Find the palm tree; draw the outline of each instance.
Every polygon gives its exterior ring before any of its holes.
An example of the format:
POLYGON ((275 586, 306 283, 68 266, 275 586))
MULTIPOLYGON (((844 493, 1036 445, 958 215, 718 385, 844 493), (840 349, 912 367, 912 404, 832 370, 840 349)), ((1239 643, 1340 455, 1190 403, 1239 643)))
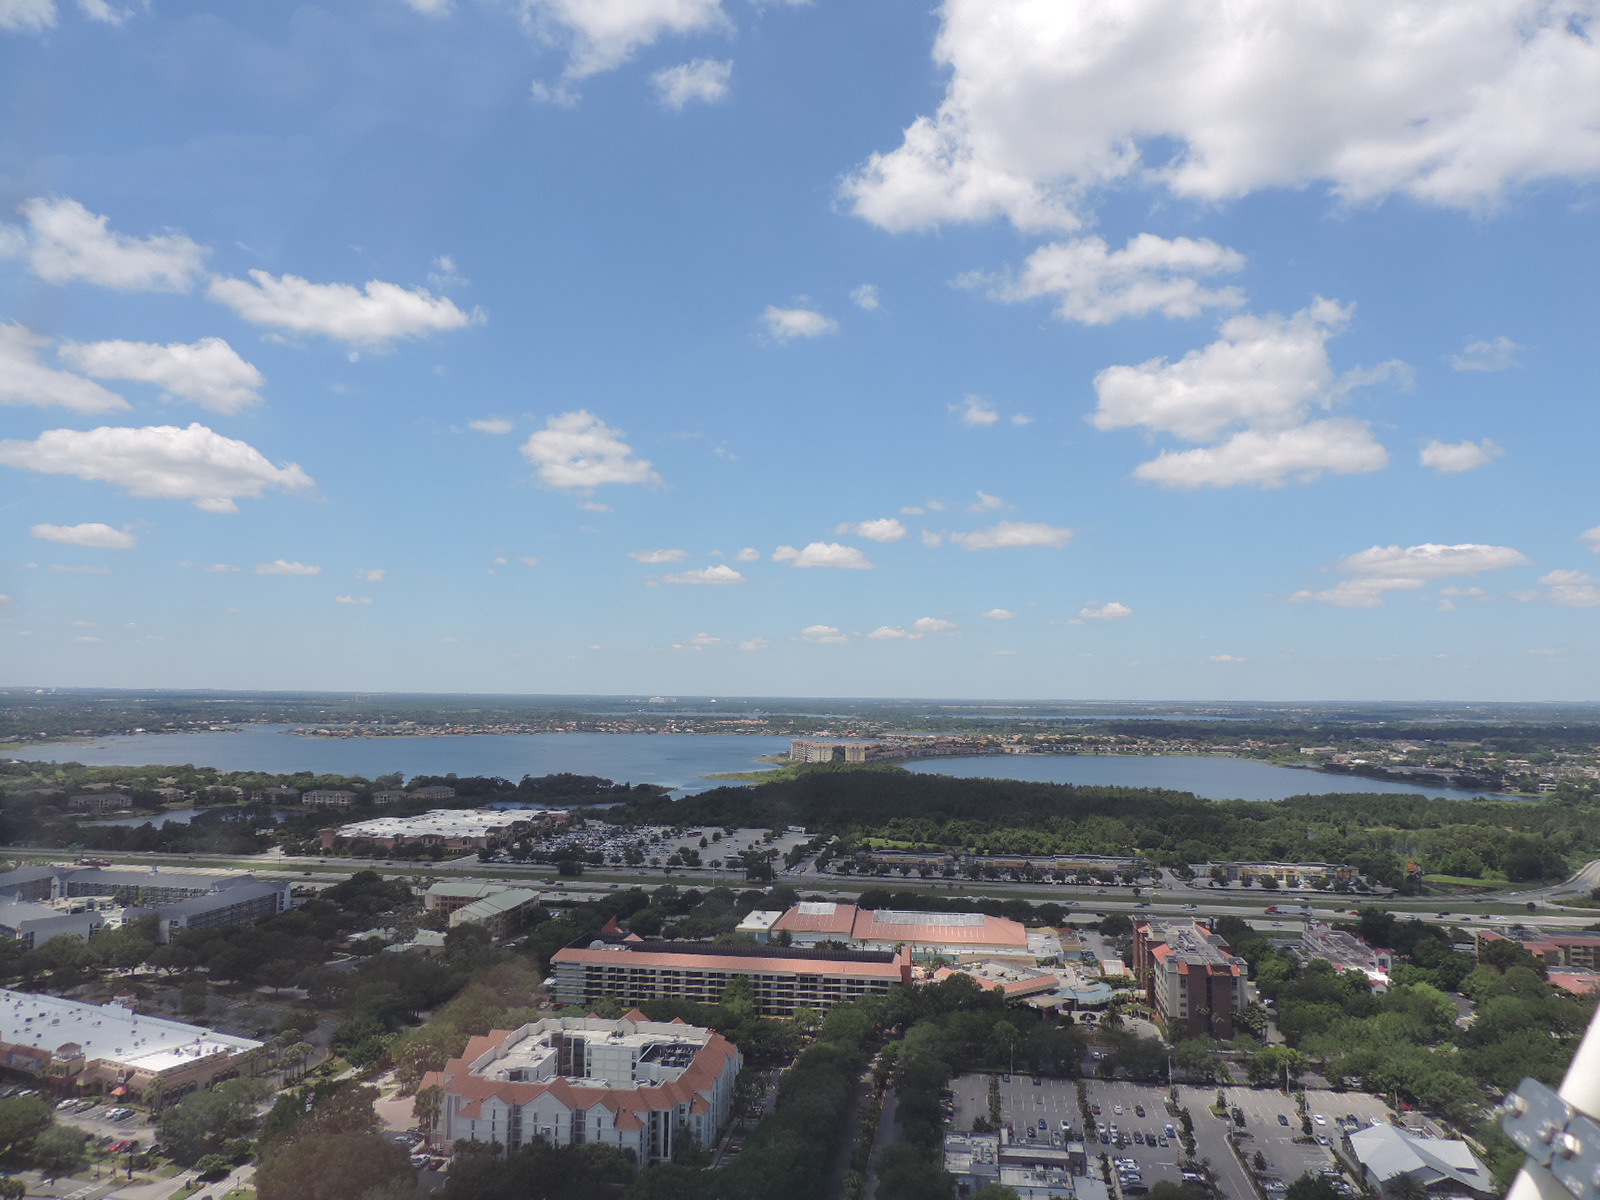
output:
POLYGON ((302 1074, 304 1073, 305 1065, 315 1048, 310 1044, 300 1040, 287 1048, 284 1053, 284 1059, 292 1062, 299 1061, 302 1074))
POLYGON ((414 1099, 413 1114, 424 1127, 431 1132, 435 1125, 442 1109, 442 1091, 439 1086, 433 1085, 419 1090, 414 1099))

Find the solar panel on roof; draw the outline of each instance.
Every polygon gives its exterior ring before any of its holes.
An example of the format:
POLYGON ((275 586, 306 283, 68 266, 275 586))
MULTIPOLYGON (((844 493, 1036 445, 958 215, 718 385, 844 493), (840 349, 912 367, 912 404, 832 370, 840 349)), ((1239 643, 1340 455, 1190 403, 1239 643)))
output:
POLYGON ((889 910, 880 910, 873 914, 876 922, 883 924, 964 927, 981 927, 985 920, 984 914, 970 913, 941 913, 889 910))

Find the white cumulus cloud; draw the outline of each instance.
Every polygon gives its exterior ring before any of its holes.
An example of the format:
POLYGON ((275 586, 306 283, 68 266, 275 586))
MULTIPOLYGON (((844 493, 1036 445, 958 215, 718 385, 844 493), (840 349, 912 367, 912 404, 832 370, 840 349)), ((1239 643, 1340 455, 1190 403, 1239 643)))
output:
POLYGON ((867 311, 873 311, 880 307, 881 302, 877 286, 869 283, 864 283, 851 290, 850 297, 853 303, 858 307, 867 311))
POLYGON ((691 101, 713 103, 725 97, 729 90, 733 65, 731 61, 698 58, 687 63, 663 69, 652 75, 651 79, 661 106, 679 112, 691 101))
POLYGON ((757 637, 740 641, 737 647, 742 651, 753 652, 769 649, 772 643, 770 639, 757 637))
POLYGON ((885 543, 897 541, 905 537, 908 531, 905 525, 897 519, 889 517, 850 523, 843 523, 836 528, 836 533, 856 535, 870 540, 885 543))
POLYGON ((361 288, 342 283, 317 284, 293 275, 274 276, 258 269, 249 271, 249 280, 219 277, 212 280, 208 292, 210 298, 230 308, 248 322, 301 334, 319 335, 358 346, 382 347, 399 338, 417 337, 460 328, 483 319, 481 313, 465 313, 446 297, 434 297, 426 288, 408 288, 374 279, 361 288))
POLYGON ((1308 481, 1326 473, 1345 474, 1375 471, 1387 465, 1388 456, 1365 423, 1351 418, 1310 420, 1313 411, 1331 409, 1351 388, 1405 374, 1404 364, 1392 363, 1335 376, 1325 343, 1347 325, 1352 309, 1321 297, 1292 317, 1241 315, 1223 322, 1220 339, 1174 363, 1160 358, 1135 366, 1112 366, 1096 375, 1097 410, 1088 419, 1102 431, 1136 427, 1214 446, 1182 452, 1166 452, 1136 469, 1134 477, 1172 487, 1280 486, 1289 479, 1308 481))
POLYGON ((1348 608, 1375 608, 1383 605, 1386 592, 1419 590, 1432 581, 1528 564, 1530 560, 1515 548, 1469 543, 1451 545, 1426 543, 1412 546, 1374 546, 1339 560, 1334 567, 1348 576, 1327 590, 1304 589, 1288 597, 1293 602, 1315 601, 1348 608))
POLYGON ((18 210, 24 218, 25 231, 8 238, 0 228, 0 250, 25 257, 33 273, 50 284, 82 281, 121 291, 187 292, 203 266, 205 250, 186 236, 171 232, 137 239, 108 229, 109 218, 91 212, 76 200, 35 198, 23 202, 18 210))
POLYGON ((159 426, 137 428, 102 427, 87 431, 61 429, 46 431, 32 441, 0 440, 0 463, 37 473, 73 475, 81 479, 114 483, 136 497, 191 500, 201 510, 223 513, 236 511, 238 497, 260 497, 266 490, 307 491, 316 485, 296 463, 276 466, 248 443, 225 437, 195 422, 186 428, 159 426))
POLYGON ((950 534, 951 540, 965 549, 974 551, 1002 548, 1043 547, 1058 548, 1064 546, 1072 537, 1074 532, 1071 528, 1053 526, 1046 523, 1003 521, 987 529, 971 532, 950 534))
POLYGON ((493 435, 501 435, 511 432, 514 427, 514 423, 508 419, 496 417, 470 420, 467 426, 476 431, 493 435))
POLYGON ((976 500, 967 506, 970 513, 981 513, 1001 510, 1011 506, 1001 497, 978 490, 976 494, 976 500))
POLYGON ((1136 366, 1110 366, 1094 379, 1099 406, 1089 419, 1101 431, 1135 427, 1172 434, 1192 442, 1212 440, 1238 424, 1280 429, 1300 423, 1306 411, 1334 390, 1335 380, 1325 342, 1348 323, 1351 309, 1322 299, 1291 317, 1241 315, 1223 323, 1220 339, 1174 363, 1158 358, 1136 366))
POLYGON ((736 553, 735 557, 737 561, 744 562, 751 562, 758 561, 761 557, 761 552, 757 549, 753 547, 744 547, 736 553))
POLYGON ((1491 339, 1469 341, 1461 353, 1450 358, 1450 364, 1456 371, 1493 372, 1506 370, 1517 365, 1516 354, 1521 347, 1510 338, 1502 335, 1491 339))
POLYGON ((39 353, 50 345, 50 339, 41 336, 16 323, 0 324, 0 405, 11 406, 62 407, 78 412, 91 413, 125 410, 131 407, 121 396, 79 375, 45 366, 39 360, 39 353))
POLYGON ((64 546, 84 546, 99 550, 131 550, 140 540, 126 529, 120 530, 98 522, 86 522, 81 525, 35 525, 29 527, 29 536, 48 542, 58 542, 64 546))
POLYGON ((1510 547, 1468 543, 1451 545, 1425 543, 1403 548, 1396 545, 1372 547, 1339 560, 1338 569, 1359 576, 1372 577, 1434 579, 1473 574, 1527 564, 1530 560, 1520 552, 1510 547))
POLYGON ((667 548, 663 549, 628 551, 628 557, 640 563, 656 565, 681 561, 687 557, 687 551, 681 549, 667 548))
POLYGON ((1584 531, 1578 538, 1595 553, 1600 553, 1600 525, 1584 531))
POLYGON ((905 640, 910 636, 903 627, 883 625, 874 629, 866 635, 869 639, 878 640, 905 640))
POLYGON ((1120 602, 1113 601, 1104 603, 1089 603, 1080 610, 1077 619, 1084 622, 1093 621, 1113 621, 1125 619, 1133 615, 1133 610, 1128 606, 1120 602))
POLYGON ((1134 478, 1172 488, 1225 487, 1252 484, 1267 488, 1283 486, 1287 481, 1311 482, 1326 474, 1356 474, 1382 470, 1388 463, 1387 451, 1377 442, 1365 422, 1347 418, 1336 418, 1278 431, 1243 430, 1216 446, 1175 452, 1167 451, 1134 469, 1134 478))
POLYGON ((356 572, 357 577, 366 582, 382 582, 386 579, 387 573, 386 569, 377 568, 372 569, 358 569, 356 572))
POLYGON ((942 635, 953 634, 959 632, 959 628, 957 624, 948 620, 931 617, 922 617, 913 622, 912 629, 915 634, 922 635, 938 634, 942 635))
POLYGON ((848 635, 843 634, 839 628, 820 624, 815 624, 802 629, 800 636, 807 641, 819 644, 843 644, 849 641, 848 635))
POLYGON ((785 308, 769 305, 765 310, 762 318, 768 335, 779 342, 785 342, 797 338, 810 339, 834 333, 838 328, 837 321, 819 312, 801 307, 785 308))
POLYGON ((998 621, 1002 621, 1014 619, 1016 615, 1013 611, 1002 608, 996 608, 986 611, 980 615, 985 618, 998 621))
POLYGON ((950 410, 962 424, 972 428, 982 428, 991 426, 999 420, 1000 413, 980 396, 970 394, 965 396, 960 404, 950 406, 950 410))
POLYGON ((1600 607, 1600 580, 1585 572, 1576 570, 1556 570, 1541 576, 1537 582, 1545 588, 1542 598, 1555 605, 1565 607, 1600 607))
POLYGON ((1461 473, 1487 465, 1504 454, 1503 448, 1489 438, 1479 442, 1466 441, 1458 443, 1447 443, 1432 439, 1425 444, 1420 453, 1420 464, 1442 474, 1461 473))
POLYGON ((1103 238, 1091 237, 1048 244, 1032 252, 1019 273, 997 276, 972 273, 957 280, 965 286, 986 286, 992 299, 1014 303, 1050 297, 1059 319, 1095 325, 1157 313, 1170 318, 1191 318, 1210 308, 1237 308, 1245 302, 1238 287, 1208 288, 1199 283, 1202 277, 1239 271, 1246 264, 1244 255, 1206 239, 1179 238, 1168 240, 1147 233, 1134 236, 1122 249, 1111 251, 1103 238))
POLYGON ((660 478, 649 461, 634 457, 634 451, 622 440, 623 434, 584 409, 549 418, 544 429, 531 435, 522 447, 522 453, 536 468, 539 479, 546 486, 560 490, 587 491, 605 484, 635 484, 660 482, 660 478))
POLYGON ((619 66, 640 50, 665 36, 717 31, 731 27, 720 0, 520 0, 519 7, 524 23, 546 42, 563 47, 569 56, 562 83, 553 86, 537 85, 534 94, 554 101, 570 103, 574 98, 570 84, 619 66))
POLYGON ((136 544, 136 536, 127 529, 118 529, 103 523, 83 523, 75 525, 36 524, 30 527, 29 532, 32 537, 55 543, 102 549, 130 549, 136 544))
POLYGON ((305 576, 313 576, 321 573, 322 567, 279 558, 269 563, 258 564, 254 569, 254 573, 260 575, 305 576))
POLYGON ((745 577, 737 570, 725 564, 718 564, 710 566, 662 576, 658 582, 671 585, 727 585, 745 582, 745 577))
POLYGON ((1263 189, 1324 184, 1345 201, 1374 201, 1396 193, 1434 204, 1473 208, 1491 206, 1509 189, 1543 180, 1588 178, 1600 167, 1600 50, 1588 28, 1591 8, 1533 0, 1350 0, 1338 5, 1285 4, 1275 0, 1077 0, 947 0, 932 55, 949 79, 937 112, 916 118, 893 150, 873 155, 841 188, 857 215, 888 230, 927 229, 944 222, 1007 219, 1023 230, 1074 229, 1099 189, 1128 179, 1201 201, 1225 200, 1263 189))
POLYGON ((871 569, 874 565, 860 549, 837 543, 811 542, 801 549, 786 545, 778 547, 772 555, 773 562, 789 562, 800 568, 871 569))
POLYGON ((156 344, 117 340, 91 343, 64 343, 60 349, 60 357, 71 366, 94 378, 131 380, 157 384, 171 397, 190 400, 214 412, 232 414, 259 402, 264 379, 260 371, 236 352, 224 339, 209 336, 191 344, 156 344))

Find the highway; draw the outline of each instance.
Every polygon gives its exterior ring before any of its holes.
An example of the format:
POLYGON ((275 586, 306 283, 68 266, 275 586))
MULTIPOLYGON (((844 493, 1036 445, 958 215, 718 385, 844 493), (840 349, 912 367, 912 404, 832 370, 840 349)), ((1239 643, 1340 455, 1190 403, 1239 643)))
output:
MULTIPOLYGON (((1581 928, 1600 921, 1600 912, 1550 907, 1561 896, 1584 895, 1600 884, 1600 859, 1587 863, 1565 881, 1535 889, 1489 893, 1479 896, 1370 898, 1359 896, 1230 888, 1225 890, 1185 883, 1164 873, 1161 888, 1131 888, 962 880, 930 880, 830 875, 807 870, 779 873, 772 883, 849 899, 867 890, 907 891, 966 899, 1025 899, 1033 903, 1055 901, 1080 923, 1106 913, 1176 917, 1241 916, 1262 930, 1282 929, 1287 937, 1306 923, 1304 916, 1268 914, 1271 905, 1312 906, 1310 920, 1348 920, 1353 910, 1368 904, 1431 923, 1463 927, 1524 919, 1548 927, 1581 928)), ((397 877, 468 877, 535 882, 574 897, 597 894, 625 886, 761 887, 743 880, 742 871, 701 868, 586 868, 582 878, 559 877, 549 864, 480 863, 475 854, 435 863, 284 855, 274 850, 256 855, 178 855, 157 853, 90 851, 88 856, 122 865, 155 865, 176 868, 219 868, 290 877, 307 884, 336 882, 361 869, 397 877)), ((10 857, 70 862, 74 855, 56 848, 8 846, 2 853, 10 857)))

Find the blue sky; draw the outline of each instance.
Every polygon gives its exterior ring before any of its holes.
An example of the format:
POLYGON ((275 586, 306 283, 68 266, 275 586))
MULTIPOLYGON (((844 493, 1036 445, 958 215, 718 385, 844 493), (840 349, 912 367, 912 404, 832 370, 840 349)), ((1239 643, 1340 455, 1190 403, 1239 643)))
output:
POLYGON ((1136 0, 952 0, 944 6, 733 0, 362 0, 319 6, 112 0, 0 0, 0 683, 26 685, 618 693, 1196 699, 1595 700, 1600 534, 1595 459, 1600 50, 1587 34, 1594 4, 1349 2, 1338 6, 1136 0))

